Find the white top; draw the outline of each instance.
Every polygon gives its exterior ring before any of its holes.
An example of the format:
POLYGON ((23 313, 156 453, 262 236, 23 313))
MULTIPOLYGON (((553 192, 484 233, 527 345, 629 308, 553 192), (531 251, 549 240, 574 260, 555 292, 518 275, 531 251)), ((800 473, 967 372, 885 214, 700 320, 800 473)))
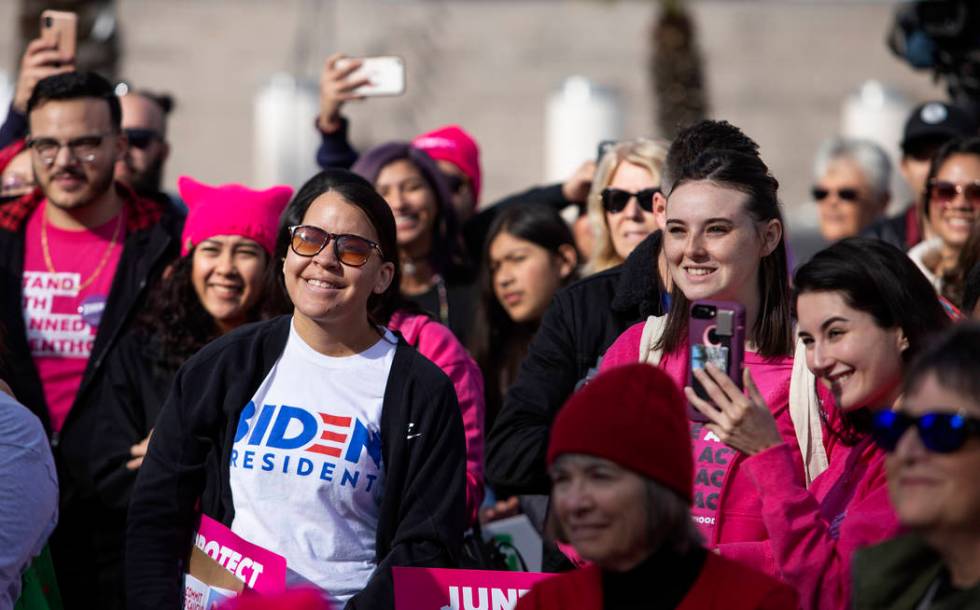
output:
POLYGON ((383 398, 398 341, 390 331, 367 351, 348 357, 329 357, 315 351, 298 336, 293 323, 285 349, 241 414, 230 462, 230 480, 235 514, 231 529, 240 536, 287 558, 287 585, 311 583, 323 589, 338 608, 365 586, 375 567, 375 538, 384 483, 380 431, 383 398))

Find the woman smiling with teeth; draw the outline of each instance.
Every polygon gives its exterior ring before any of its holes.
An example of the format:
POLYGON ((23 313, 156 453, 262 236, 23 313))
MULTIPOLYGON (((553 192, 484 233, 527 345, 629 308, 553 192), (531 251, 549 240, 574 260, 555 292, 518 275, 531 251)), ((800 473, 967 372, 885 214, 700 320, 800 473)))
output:
POLYGON ((764 398, 752 391, 745 397, 718 369, 709 369, 710 377, 699 376, 720 412, 687 390, 689 400, 715 421, 711 426, 724 441, 749 456, 742 464, 762 501, 762 516, 769 538, 765 544, 721 547, 722 554, 752 562, 773 555, 778 575, 798 590, 803 609, 844 609, 850 604, 850 561, 855 550, 881 541, 897 533, 898 520, 888 500, 883 451, 875 446, 871 434, 872 412, 899 405, 902 379, 907 363, 924 347, 930 335, 942 330, 950 321, 928 281, 897 248, 880 241, 850 237, 819 253, 797 271, 793 288, 799 335, 807 367, 824 390, 820 409, 822 444, 828 460, 827 468, 806 486, 796 470, 797 449, 784 441, 764 398))
MULTIPOLYGON (((665 184, 670 183, 662 224, 665 228, 661 256, 672 283, 669 314, 632 326, 608 349, 602 363, 602 370, 639 360, 660 365, 680 387, 687 384, 689 367, 688 312, 692 300, 705 299, 736 301, 745 306, 747 331, 745 361, 748 386, 754 394, 764 396, 778 425, 778 433, 796 452, 797 440, 788 407, 793 348, 790 295, 782 220, 777 195, 778 185, 759 156, 757 145, 737 128, 725 122, 705 121, 683 131, 671 145, 665 164, 665 184)), ((695 471, 692 514, 709 549, 760 545, 768 536, 762 519, 760 498, 742 466, 746 456, 736 451, 715 423, 690 422, 695 471)), ((771 555, 757 560, 755 566, 776 574, 771 555)))

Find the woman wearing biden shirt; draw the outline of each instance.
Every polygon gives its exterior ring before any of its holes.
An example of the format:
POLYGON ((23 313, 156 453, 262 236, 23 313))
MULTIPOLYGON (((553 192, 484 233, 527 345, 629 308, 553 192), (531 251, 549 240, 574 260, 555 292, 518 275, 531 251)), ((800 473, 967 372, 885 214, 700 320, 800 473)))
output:
POLYGON ((328 170, 309 180, 289 205, 302 210, 302 225, 280 228, 279 238, 290 242, 283 266, 284 285, 294 305, 294 314, 240 328, 208 345, 182 367, 160 416, 132 496, 127 539, 127 600, 129 608, 174 608, 179 604, 183 563, 189 552, 199 503, 200 511, 230 528, 235 534, 287 559, 287 585, 314 584, 338 607, 393 607, 391 565, 449 567, 457 555, 465 525, 465 454, 463 429, 453 385, 440 370, 376 322, 390 312, 399 283, 395 222, 387 203, 365 181, 343 170, 328 170))

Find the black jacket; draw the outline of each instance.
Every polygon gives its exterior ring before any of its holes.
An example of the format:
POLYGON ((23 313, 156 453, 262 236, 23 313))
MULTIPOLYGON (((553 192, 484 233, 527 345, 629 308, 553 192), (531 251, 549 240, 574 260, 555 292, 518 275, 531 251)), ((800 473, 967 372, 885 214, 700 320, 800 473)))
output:
POLYGON ((576 386, 593 368, 597 369, 599 358, 620 334, 633 324, 649 316, 663 314, 661 284, 657 268, 661 235, 658 231, 639 244, 622 265, 583 279, 557 293, 545 315, 487 440, 486 451, 486 477, 499 495, 549 493, 550 483, 546 472, 545 459, 551 423, 557 413, 576 386))
POLYGON ((903 251, 907 251, 918 243, 917 236, 909 236, 909 222, 917 222, 915 217, 916 213, 914 202, 901 213, 894 216, 883 218, 873 223, 861 232, 861 237, 875 238, 895 246, 903 251))
MULTIPOLYGON (((291 317, 285 316, 239 328, 209 344, 181 368, 156 424, 147 456, 140 470, 130 504, 126 552, 128 609, 179 608, 182 575, 190 547, 198 497, 204 513, 230 527, 235 515, 229 480, 229 461, 240 414, 286 346, 291 317)), ((465 512, 465 447, 462 423, 453 385, 443 372, 400 339, 385 390, 381 424, 382 459, 385 469, 385 488, 376 536, 377 568, 365 588, 348 602, 347 608, 394 608, 391 566, 455 567, 467 520, 465 512)))
POLYGON ((50 436, 59 476, 60 504, 59 524, 52 539, 52 554, 66 608, 93 606, 114 607, 121 601, 121 588, 114 573, 105 569, 103 558, 106 530, 114 519, 96 499, 90 475, 91 443, 98 418, 97 401, 105 375, 106 361, 146 297, 147 288, 179 250, 180 220, 150 200, 137 198, 125 188, 119 186, 127 211, 127 235, 95 341, 80 387, 60 433, 53 435, 49 414, 40 379, 28 346, 22 307, 22 278, 24 263, 25 230, 29 214, 43 201, 39 191, 0 207, 0 325, 5 331, 4 352, 0 359, 0 376, 10 384, 16 396, 40 418, 50 436))
MULTIPOLYGON (((141 331, 131 331, 120 340, 107 362, 105 382, 101 386, 99 405, 101 413, 93 440, 92 477, 102 504, 110 509, 121 511, 124 518, 137 472, 126 468, 126 463, 131 459, 130 448, 145 439, 152 429, 169 392, 178 368, 165 365, 159 340, 141 331)), ((125 529, 125 520, 119 522, 120 534, 119 561, 122 559, 122 534, 125 529)))

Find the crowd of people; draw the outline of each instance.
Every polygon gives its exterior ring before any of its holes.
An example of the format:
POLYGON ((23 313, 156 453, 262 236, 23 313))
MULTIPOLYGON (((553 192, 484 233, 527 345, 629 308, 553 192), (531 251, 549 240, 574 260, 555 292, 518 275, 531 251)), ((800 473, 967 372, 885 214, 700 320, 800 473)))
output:
POLYGON ((980 324, 980 178, 980 134, 971 114, 943 101, 915 107, 904 127, 900 172, 914 196, 896 217, 887 217, 893 172, 887 153, 870 141, 834 137, 817 151, 812 192, 826 248, 794 265, 776 180, 752 138, 727 121, 704 120, 684 127, 672 141, 638 138, 612 143, 561 183, 538 186, 486 204, 478 142, 457 124, 356 152, 343 106, 357 97, 356 60, 333 54, 321 73, 318 172, 298 188, 213 185, 182 175, 175 195, 162 189, 165 163, 173 151, 166 132, 173 101, 168 95, 114 86, 39 39, 25 51, 14 99, 0 133, 0 496, 0 608, 180 608, 199 526, 205 518, 286 561, 284 597, 242 596, 234 607, 298 607, 396 608, 393 567, 496 569, 491 555, 476 553, 486 523, 523 512, 544 539, 542 570, 555 573, 521 597, 517 608, 967 609, 980 605, 980 324), (733 313, 699 335, 691 313, 704 303, 733 313), (739 358, 733 370, 702 356, 708 345, 739 358), (739 331, 717 348, 725 323, 739 331), (558 212, 574 207, 573 224, 558 212))

